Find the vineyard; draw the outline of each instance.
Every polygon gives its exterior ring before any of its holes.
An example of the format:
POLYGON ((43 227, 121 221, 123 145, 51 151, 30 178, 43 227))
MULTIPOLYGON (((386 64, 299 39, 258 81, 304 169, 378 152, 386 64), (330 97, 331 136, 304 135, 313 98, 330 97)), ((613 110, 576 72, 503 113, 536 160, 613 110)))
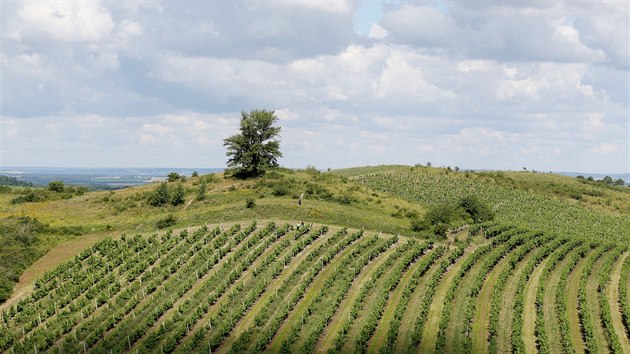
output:
POLYGON ((282 223, 253 221, 156 233, 148 237, 136 236, 102 240, 38 279, 33 292, 0 314, 0 351, 11 353, 57 352, 61 353, 236 352, 323 352, 390 353, 412 352, 481 353, 583 353, 630 353, 630 252, 626 243, 596 242, 495 222, 472 226, 455 239, 436 241, 310 223, 298 228, 282 223))

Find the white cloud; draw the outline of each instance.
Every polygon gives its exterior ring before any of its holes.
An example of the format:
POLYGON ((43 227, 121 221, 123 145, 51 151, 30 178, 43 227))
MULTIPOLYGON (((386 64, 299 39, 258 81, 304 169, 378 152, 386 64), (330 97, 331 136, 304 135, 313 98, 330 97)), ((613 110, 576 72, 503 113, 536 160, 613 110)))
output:
POLYGON ((335 13, 349 13, 351 9, 349 2, 345 0, 302 0, 300 1, 288 1, 274 2, 273 4, 276 6, 288 6, 303 7, 308 9, 312 9, 326 12, 335 13))
POLYGON ((618 151, 618 150, 617 146, 611 143, 603 143, 592 149, 594 150, 592 151, 602 154, 608 154, 613 153, 618 151))
POLYGON ((287 108, 281 108, 283 109, 278 109, 274 111, 276 116, 282 121, 293 121, 299 118, 299 116, 294 112, 287 108))
POLYGON ((386 99, 397 101, 407 101, 432 102, 441 98, 453 98, 456 96, 453 92, 446 90, 442 90, 438 87, 425 79, 422 68, 413 66, 402 57, 397 55, 393 55, 387 59, 385 67, 375 85, 376 97, 386 99))
POLYGON ((97 2, 92 1, 50 2, 24 2, 19 11, 20 22, 17 29, 20 39, 27 40, 41 38, 46 38, 66 42, 93 42, 102 40, 109 35, 115 25, 108 11, 97 2))
POLYGON ((628 87, 627 4, 570 2, 495 2, 480 4, 452 0, 446 10, 427 3, 387 4, 382 20, 373 23, 369 38, 354 32, 355 3, 343 1, 283 2, 190 2, 183 5, 166 2, 77 2, 12 2, 5 5, 0 63, 3 75, 0 108, 13 125, 2 124, 3 163, 25 164, 72 163, 221 166, 226 162, 222 139, 237 131, 241 110, 276 108, 283 131, 283 165, 292 166, 316 165, 324 168, 363 164, 427 162, 471 168, 519 168, 524 165, 541 170, 619 171, 628 168, 628 87))
POLYGON ((370 29, 368 35, 369 38, 378 39, 382 39, 386 37, 389 33, 389 31, 388 31, 380 25, 375 23, 371 23, 370 29))

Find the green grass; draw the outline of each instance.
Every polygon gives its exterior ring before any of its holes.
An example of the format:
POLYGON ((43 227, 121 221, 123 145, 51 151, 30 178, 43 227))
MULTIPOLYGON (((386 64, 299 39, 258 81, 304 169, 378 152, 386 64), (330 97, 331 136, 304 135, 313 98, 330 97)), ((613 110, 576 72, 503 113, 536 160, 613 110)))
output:
MULTIPOLYGON (((350 322, 342 348, 349 352, 383 352, 389 350, 409 351, 438 349, 477 352, 490 347, 490 342, 470 336, 487 332, 489 317, 478 315, 496 304, 494 319, 509 319, 507 333, 500 328, 494 339, 512 337, 491 347, 533 349, 536 342, 550 338, 555 349, 558 336, 546 331, 554 322, 533 330, 534 318, 536 288, 551 289, 542 295, 557 294, 555 282, 566 268, 550 266, 558 247, 618 247, 620 253, 627 254, 630 237, 630 188, 610 187, 556 175, 526 172, 458 172, 441 168, 398 166, 377 166, 324 172, 279 169, 257 179, 239 180, 220 176, 208 184, 205 198, 197 200, 199 177, 185 181, 185 204, 151 207, 146 200, 157 184, 106 192, 91 192, 68 199, 11 205, 15 192, 0 193, 0 224, 4 245, 0 252, 0 265, 10 286, 24 269, 49 250, 50 260, 28 269, 28 278, 20 283, 21 295, 0 308, 0 351, 62 350, 82 351, 84 345, 93 352, 126 351, 207 351, 209 345, 216 352, 260 351, 323 351, 330 349, 346 322, 350 322), (421 218, 433 207, 453 202, 471 194, 491 207, 497 216, 494 222, 463 228, 443 239, 410 230, 411 220, 421 218), (386 267, 375 273, 404 244, 424 245, 427 238, 446 253, 415 278, 415 268, 429 255, 402 253, 386 267), (296 237, 295 231, 274 234, 287 223, 293 226, 301 220, 312 226, 307 234, 296 237), (228 228, 237 223, 244 229, 255 219, 259 223, 249 236, 228 228), (157 222, 171 215, 175 223, 164 230, 156 231, 157 222), (65 260, 71 260, 28 287, 34 278, 65 260), (410 324, 418 323, 418 328, 404 328, 391 324, 394 319, 410 324), (558 244, 532 244, 537 234, 558 244), (327 235, 313 234, 322 225, 331 225, 327 235), (360 300, 356 315, 350 318, 348 308, 360 300), (500 277, 506 287, 505 291, 493 291, 500 277), (535 272, 549 266, 549 273, 540 278, 535 272), (522 244, 532 245, 531 254, 524 252, 522 244), (18 223, 19 217, 30 217, 25 225, 18 223), (261 233, 271 219, 276 225, 261 233), (14 266, 9 280, 7 266, 14 266), (296 201, 304 193, 302 207, 296 201)), ((607 322, 607 330, 624 328, 626 308, 610 302, 612 314, 590 311, 593 323, 607 322)), ((576 335, 578 296, 568 285, 566 301, 569 336, 576 335)), ((626 289, 620 265, 612 278, 596 278, 609 289, 626 289)), ((592 281, 581 296, 599 307, 598 289, 592 281)), ((605 347, 610 338, 597 328, 599 347, 605 347)), ((582 271, 587 255, 576 254, 576 269, 582 271)))

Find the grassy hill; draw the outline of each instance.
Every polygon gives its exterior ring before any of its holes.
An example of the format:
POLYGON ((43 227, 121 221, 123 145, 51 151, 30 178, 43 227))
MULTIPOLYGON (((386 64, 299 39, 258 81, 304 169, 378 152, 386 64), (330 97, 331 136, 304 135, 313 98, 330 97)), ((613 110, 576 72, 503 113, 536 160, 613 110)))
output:
MULTIPOLYGON (((627 188, 606 186, 549 174, 517 172, 467 172, 408 166, 377 166, 320 173, 314 170, 278 170, 256 180, 240 181, 219 176, 190 178, 183 182, 185 201, 178 205, 150 206, 149 200, 157 184, 111 192, 99 192, 37 203, 10 204, 23 190, 0 194, 0 216, 6 231, 25 223, 40 225, 21 231, 31 237, 28 246, 39 251, 26 259, 33 261, 48 249, 55 248, 26 272, 18 287, 24 290, 1 307, 0 351, 121 352, 386 352, 584 352, 630 352, 630 250, 630 195, 627 188), (461 219, 450 225, 457 229, 444 238, 411 230, 411 221, 421 219, 435 207, 472 195, 488 205, 496 215, 494 221, 468 226, 461 219), (203 200, 197 198, 202 179, 208 182, 203 200), (303 206, 296 201, 304 193, 303 206)), ((26 252, 27 247, 19 244, 10 252, 26 252)), ((8 239, 13 230, 1 236, 8 239)))

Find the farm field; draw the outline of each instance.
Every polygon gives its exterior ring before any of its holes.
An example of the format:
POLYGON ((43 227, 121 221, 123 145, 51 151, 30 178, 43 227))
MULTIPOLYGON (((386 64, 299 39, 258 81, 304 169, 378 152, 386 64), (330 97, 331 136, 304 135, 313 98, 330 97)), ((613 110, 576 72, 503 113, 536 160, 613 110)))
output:
MULTIPOLYGON (((513 183, 528 184, 530 179, 553 180, 539 189, 506 187, 476 175, 465 177, 464 172, 444 173, 438 169, 390 167, 341 170, 338 175, 289 172, 273 178, 243 182, 236 188, 229 179, 220 180, 203 203, 191 199, 184 205, 165 209, 179 219, 171 226, 154 231, 129 226, 72 238, 46 256, 46 267, 37 262, 25 272, 29 284, 20 283, 19 292, 0 308, 0 353, 148 353, 161 352, 384 353, 587 353, 630 353, 630 249, 628 241, 625 192, 602 190, 598 192, 615 200, 610 206, 591 200, 581 204, 560 195, 553 198, 546 195, 556 176, 511 176, 513 183), (490 205, 496 213, 496 220, 456 226, 445 237, 409 230, 409 220, 423 215, 433 206, 471 193, 490 205), (275 193, 285 183, 296 190, 310 190, 303 208, 293 205, 295 192, 275 193), (245 207, 244 199, 258 194, 254 208, 245 207), (598 227, 592 227, 590 218, 598 218, 598 227), (555 222, 546 221, 553 213, 555 222)), ((132 211, 143 215, 159 212, 140 203, 151 186, 124 190, 108 195, 118 203, 128 203, 128 209, 108 216, 108 222, 136 223, 132 211)), ((103 213, 111 202, 101 202, 102 192, 67 200, 28 205, 28 211, 47 217, 55 205, 84 205, 86 209, 72 208, 77 218, 95 208, 103 213)), ((575 186, 569 188, 597 190, 598 186, 575 186)), ((3 207, 10 214, 12 206, 3 207)))
POLYGON ((209 352, 417 352, 502 352, 504 347, 515 352, 628 352, 627 294, 630 253, 626 247, 611 245, 605 246, 489 223, 454 243, 449 240, 440 242, 310 223, 298 230, 285 223, 242 221, 229 228, 214 225, 144 237, 105 238, 35 281, 35 292, 2 313, 0 349, 5 352, 209 352), (511 318, 511 331, 508 336, 500 334, 500 318, 511 318), (577 318, 566 306, 573 302, 579 307, 577 318), (549 307, 555 309, 552 319, 542 310, 549 307), (534 308, 533 317, 527 321, 527 308, 534 308), (528 321, 534 323, 533 332, 526 328, 528 321), (571 276, 580 281, 567 284, 571 276), (577 283, 577 292, 567 289, 577 283))

